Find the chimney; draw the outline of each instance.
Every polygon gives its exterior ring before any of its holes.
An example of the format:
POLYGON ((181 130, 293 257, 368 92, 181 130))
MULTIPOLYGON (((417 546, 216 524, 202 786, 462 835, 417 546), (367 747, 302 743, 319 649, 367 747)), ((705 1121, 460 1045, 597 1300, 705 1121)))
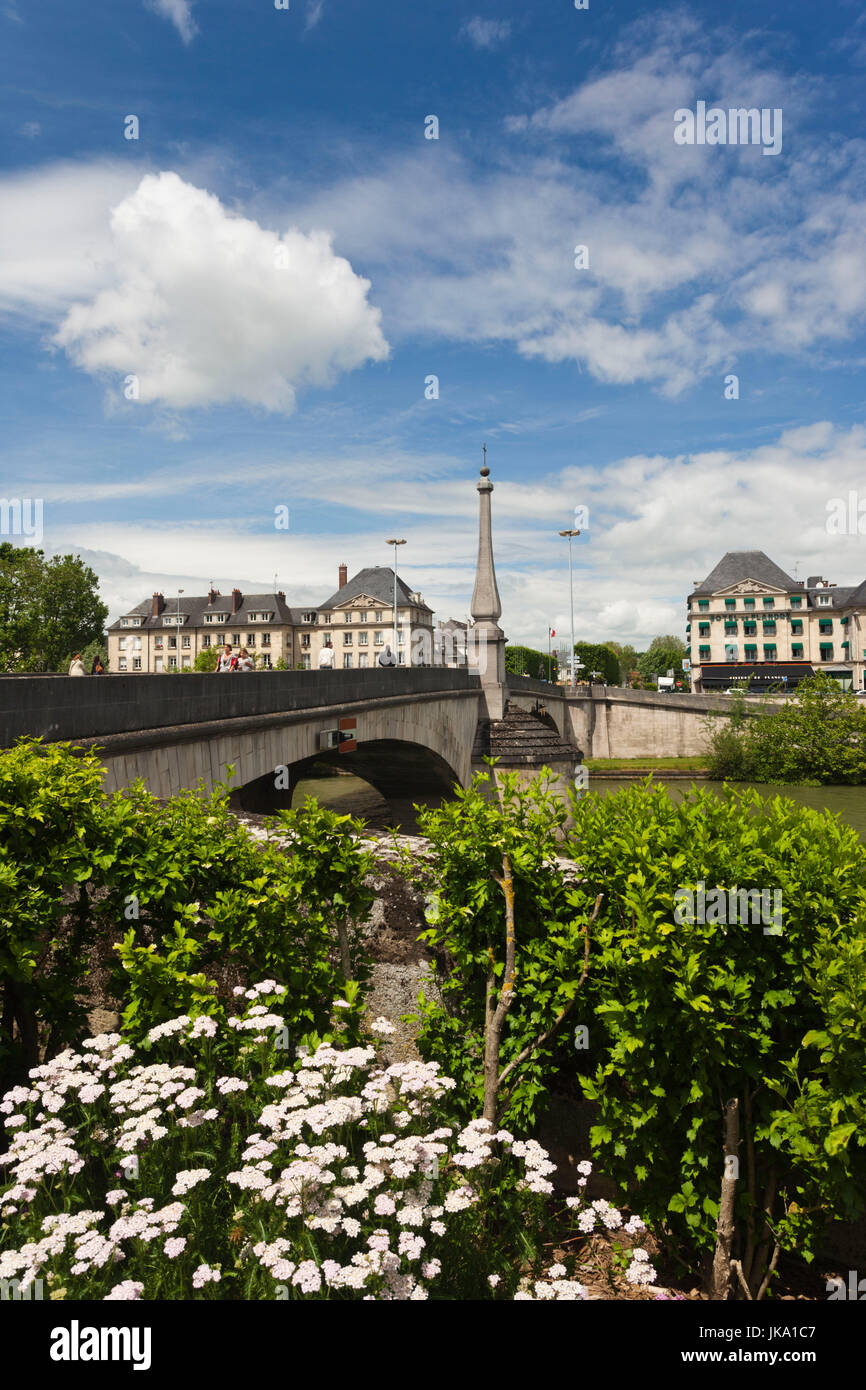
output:
POLYGON ((156 617, 161 614, 165 607, 165 601, 164 596, 160 593, 153 593, 151 616, 156 617))
POLYGON ((220 591, 212 586, 209 590, 208 595, 208 601, 211 606, 214 603, 216 598, 220 596, 220 591))
POLYGON ((347 584, 347 567, 345 563, 340 564, 338 573, 339 575, 339 589, 341 589, 347 584))
POLYGON ((231 610, 232 614, 236 614, 241 607, 243 596, 241 592, 237 587, 232 590, 232 606, 231 610))

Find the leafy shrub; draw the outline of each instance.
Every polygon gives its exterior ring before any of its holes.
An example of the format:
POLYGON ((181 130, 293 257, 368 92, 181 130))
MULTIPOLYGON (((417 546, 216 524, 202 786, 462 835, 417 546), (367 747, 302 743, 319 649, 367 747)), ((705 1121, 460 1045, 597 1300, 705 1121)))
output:
POLYGON ((723 1117, 730 1099, 738 1100, 740 1130, 734 1254, 753 1293, 761 1290, 778 1247, 812 1257, 818 1232, 831 1216, 850 1221, 863 1213, 866 1190, 866 1070, 862 1066, 866 1036, 866 851, 853 830, 831 817, 787 802, 729 790, 723 798, 694 791, 675 806, 663 791, 645 786, 577 803, 571 843, 589 892, 604 891, 604 907, 594 934, 587 1003, 591 1005, 590 1048, 576 1057, 584 1062, 583 1092, 600 1107, 591 1142, 612 1176, 639 1202, 652 1223, 665 1224, 687 1259, 715 1246, 723 1175, 723 1117), (753 889, 781 893, 780 926, 737 920, 737 911, 718 920, 681 920, 682 892, 700 892, 753 889))
MULTIPOLYGON (((273 980, 247 989, 245 1014, 226 1023, 182 1016, 151 1030, 151 1056, 142 1060, 117 1034, 102 1035, 32 1071, 27 1085, 15 1087, 0 1103, 11 1146, 0 1162, 10 1175, 0 1188, 3 1241, 0 1278, 46 1282, 52 1299, 494 1299, 580 1299, 587 1293, 563 1264, 546 1267, 542 1245, 553 1166, 540 1146, 476 1120, 458 1132, 444 1119, 454 1083, 433 1065, 411 1062, 382 1067, 371 1045, 347 1047, 338 1022, 297 1059, 280 1049, 288 999, 273 980)), ((623 1227, 621 1216, 606 1203, 569 1200, 580 1230, 623 1227)), ((626 1280, 646 1285, 656 1278, 645 1251, 632 1248, 626 1280)), ((635 1216, 623 1228, 634 1239, 645 1227, 635 1216)), ((385 1020, 376 1020, 373 1033, 394 1031, 385 1020)))
POLYGON ((709 770, 712 777, 728 780, 748 780, 769 783, 856 784, 866 782, 866 710, 851 692, 845 692, 832 677, 821 671, 799 684, 796 694, 788 698, 779 710, 769 709, 773 697, 769 695, 749 714, 742 699, 735 703, 730 720, 720 723, 718 716, 709 719, 708 736, 709 770))
POLYGON ((556 862, 558 833, 567 815, 563 804, 549 789, 549 775, 524 786, 513 773, 502 776, 500 800, 487 773, 479 773, 467 790, 456 789, 453 802, 419 814, 419 832, 430 840, 429 858, 421 869, 410 860, 407 868, 429 890, 428 929, 422 936, 438 955, 442 1005, 419 995, 421 1027, 418 1045, 423 1057, 439 1062, 458 1082, 464 1114, 483 1113, 528 1126, 561 1061, 559 1028, 576 1000, 586 958, 587 894, 571 887, 556 862), (500 1034, 494 1048, 490 1045, 499 1011, 500 1034))
POLYGON ((218 974, 269 975, 292 990, 294 1038, 323 1027, 330 999, 349 976, 362 978, 357 926, 374 897, 365 882, 373 862, 352 837, 359 824, 309 801, 303 809, 285 812, 270 825, 265 842, 256 842, 229 812, 226 787, 208 795, 186 791, 164 807, 139 784, 108 798, 101 792, 102 767, 94 754, 81 755, 66 745, 41 746, 32 740, 0 755, 0 990, 4 1009, 0 1064, 12 1076, 84 1036, 88 963, 97 941, 124 933, 113 985, 128 1036, 138 1039, 156 1024, 186 1009, 193 1016, 214 1011, 218 974))

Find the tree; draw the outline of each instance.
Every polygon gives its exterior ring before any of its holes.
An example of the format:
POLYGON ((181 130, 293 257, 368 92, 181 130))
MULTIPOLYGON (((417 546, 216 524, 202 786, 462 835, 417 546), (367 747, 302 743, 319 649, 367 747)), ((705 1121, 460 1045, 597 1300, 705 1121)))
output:
POLYGON ((610 641, 605 644, 616 656, 619 664, 619 679, 621 684, 627 684, 630 679, 631 674, 636 668, 639 655, 631 644, 623 645, 616 641, 610 641))
POLYGON ((556 657, 553 653, 549 659, 548 654, 528 647, 510 645, 505 648, 505 667, 507 672, 516 675, 526 675, 534 678, 551 680, 555 679, 556 657))
POLYGON ((575 655, 578 666, 584 669, 577 672, 582 680, 591 680, 593 671, 600 673, 595 679, 601 679, 605 684, 616 685, 619 681, 619 658, 608 645, 593 644, 578 642, 575 646, 575 655))
POLYGON ((215 671, 219 660, 219 649, 214 646, 202 649, 195 657, 193 665, 193 670, 197 672, 211 672, 215 671))
POLYGON ((671 669, 678 675, 682 670, 682 659, 686 656, 687 650, 685 643, 674 635, 655 636, 647 650, 638 660, 638 669, 644 680, 651 680, 654 676, 664 675, 671 669))
POLYGON ((67 654, 84 649, 88 644, 102 639, 108 610, 97 594, 98 577, 80 558, 71 555, 54 556, 47 562, 43 551, 0 543, 0 671, 60 671, 66 669, 67 654))

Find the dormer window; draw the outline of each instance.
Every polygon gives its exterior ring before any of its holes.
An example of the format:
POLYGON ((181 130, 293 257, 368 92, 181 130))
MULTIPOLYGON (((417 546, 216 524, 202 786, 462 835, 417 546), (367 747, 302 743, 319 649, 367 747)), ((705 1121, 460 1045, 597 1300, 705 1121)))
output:
POLYGON ((176 627, 181 623, 185 622, 187 615, 175 611, 174 613, 169 616, 164 616, 163 621, 165 627, 176 627))
POLYGON ((313 612, 306 612, 302 614, 302 621, 306 623, 315 623, 317 618, 317 614, 314 610, 313 612))
POLYGON ((822 606, 832 606, 832 596, 828 595, 821 595, 816 598, 817 605, 822 606))

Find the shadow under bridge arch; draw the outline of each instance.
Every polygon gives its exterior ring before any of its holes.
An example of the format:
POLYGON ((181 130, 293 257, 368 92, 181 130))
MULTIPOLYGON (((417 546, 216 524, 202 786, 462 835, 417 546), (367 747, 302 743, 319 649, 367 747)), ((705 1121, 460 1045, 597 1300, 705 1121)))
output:
MULTIPOLYGON (((299 783, 322 776, 329 781, 325 768, 352 774, 374 788, 387 804, 388 822, 410 832, 415 828, 413 802, 436 807, 453 796, 455 785, 460 785, 460 776, 446 759, 428 746, 406 740, 384 738, 365 741, 349 753, 336 750, 317 753, 287 765, 289 775, 281 779, 284 785, 278 789, 273 771, 246 784, 239 792, 240 809, 265 814, 290 806, 299 783)), ((330 795, 327 801, 337 809, 342 809, 330 795)))

